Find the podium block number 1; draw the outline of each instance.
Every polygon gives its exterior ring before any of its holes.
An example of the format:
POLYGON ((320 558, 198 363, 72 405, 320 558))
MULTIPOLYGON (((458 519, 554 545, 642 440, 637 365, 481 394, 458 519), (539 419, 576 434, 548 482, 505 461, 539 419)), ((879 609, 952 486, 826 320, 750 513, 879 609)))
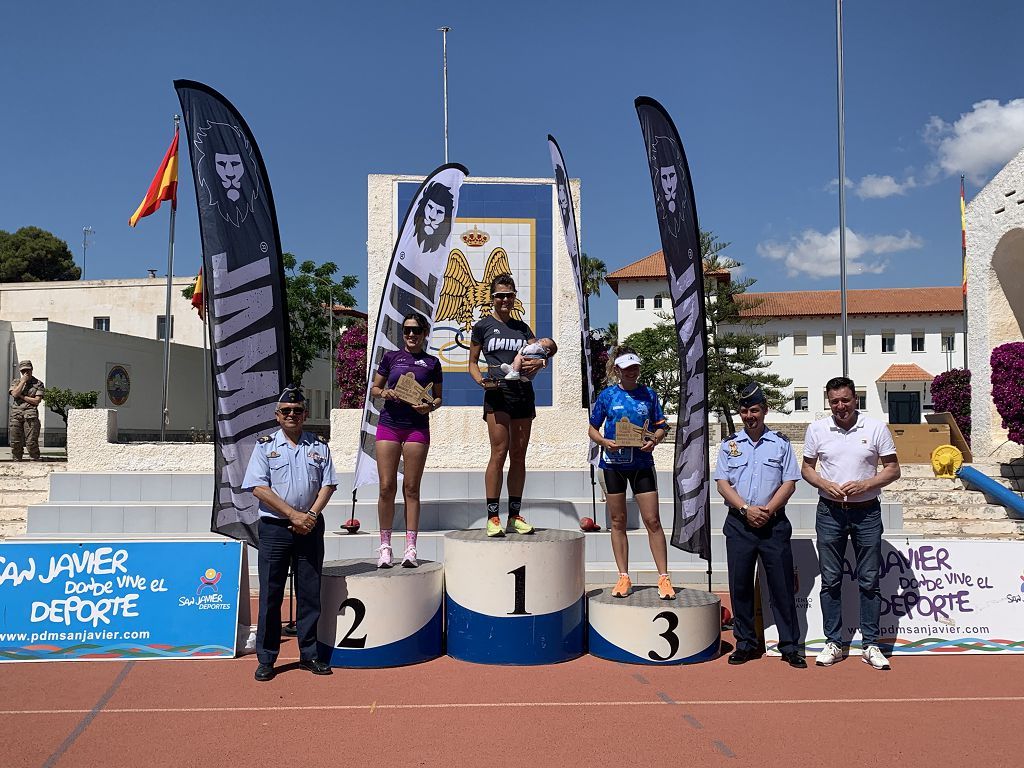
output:
POLYGON ((677 614, 671 611, 663 611, 655 616, 652 621, 656 622, 660 619, 665 619, 668 628, 663 632, 658 635, 664 638, 669 644, 669 653, 665 656, 661 656, 654 649, 648 653, 649 658, 655 661, 665 661, 672 658, 678 652, 680 645, 680 640, 674 631, 678 628, 679 620, 677 614))
POLYGON ((353 608, 354 621, 346 634, 337 645, 338 648, 347 648, 364 649, 368 638, 365 634, 361 637, 357 638, 351 637, 365 617, 366 611, 365 605, 361 600, 354 598, 347 598, 341 604, 338 611, 338 615, 343 615, 348 607, 353 608))
POLYGON ((506 573, 514 576, 514 610, 507 615, 530 615, 525 606, 526 564, 506 573))

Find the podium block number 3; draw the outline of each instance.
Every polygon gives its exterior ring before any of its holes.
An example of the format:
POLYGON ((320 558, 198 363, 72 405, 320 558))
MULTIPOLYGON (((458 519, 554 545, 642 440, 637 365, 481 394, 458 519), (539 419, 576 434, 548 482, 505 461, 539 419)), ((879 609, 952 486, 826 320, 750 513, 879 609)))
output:
POLYGON ((507 615, 530 615, 525 606, 526 564, 506 573, 514 577, 514 609, 507 615))
POLYGON ((678 629, 679 620, 678 615, 670 611, 665 611, 656 615, 652 621, 656 622, 660 619, 664 619, 667 624, 666 630, 658 635, 664 638, 669 644, 669 651, 667 656, 661 656, 654 649, 648 653, 649 658, 655 661, 665 661, 672 658, 679 651, 680 641, 674 630, 678 629))
POLYGON ((361 637, 357 638, 351 637, 355 631, 362 622, 365 616, 366 610, 365 604, 357 598, 347 598, 341 604, 338 611, 338 615, 344 615, 347 608, 351 607, 353 611, 354 617, 353 623, 346 634, 337 644, 337 648, 348 648, 361 649, 365 648, 367 637, 365 634, 361 637))

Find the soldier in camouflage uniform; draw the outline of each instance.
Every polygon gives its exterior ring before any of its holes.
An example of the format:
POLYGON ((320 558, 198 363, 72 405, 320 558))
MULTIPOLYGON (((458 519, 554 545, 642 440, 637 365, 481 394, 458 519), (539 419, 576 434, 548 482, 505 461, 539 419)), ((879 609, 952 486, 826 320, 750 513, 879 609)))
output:
POLYGON ((22 360, 18 367, 20 376, 12 381, 9 391, 12 399, 9 411, 9 440, 14 460, 21 461, 23 457, 23 450, 27 447, 29 455, 33 460, 40 460, 39 436, 40 432, 40 421, 38 407, 44 397, 44 383, 33 376, 33 366, 30 360, 22 360))

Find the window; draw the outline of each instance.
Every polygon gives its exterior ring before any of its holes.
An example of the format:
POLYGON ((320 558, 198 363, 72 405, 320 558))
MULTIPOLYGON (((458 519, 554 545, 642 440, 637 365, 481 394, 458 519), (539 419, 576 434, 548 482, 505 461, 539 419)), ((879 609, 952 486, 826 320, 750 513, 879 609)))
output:
POLYGON ((895 353, 895 332, 891 331, 883 331, 881 335, 881 352, 886 353, 895 353))
POLYGON ((911 352, 925 352, 925 336, 924 331, 916 330, 911 332, 911 352))
POLYGON ((663 296, 659 294, 654 297, 653 305, 654 309, 662 309, 663 296))
POLYGON ((645 297, 642 295, 636 297, 636 309, 645 309, 645 297))
POLYGON ((765 340, 765 354, 774 356, 779 354, 779 337, 775 334, 766 334, 764 338, 765 340))
POLYGON ((835 333, 823 333, 822 338, 823 354, 830 355, 837 354, 837 345, 836 341, 837 337, 835 333))
POLYGON ((48 317, 33 317, 32 320, 35 321, 48 321, 48 317))
POLYGON ((954 352, 956 346, 955 342, 956 336, 954 331, 947 329, 943 329, 941 332, 941 352, 954 352))
POLYGON ((867 410, 867 394, 866 389, 862 389, 858 388, 856 392, 858 402, 857 406, 859 410, 867 410))
POLYGON ((110 332, 110 317, 93 317, 93 329, 110 332))
POLYGON ((794 392, 794 411, 801 411, 805 412, 809 410, 809 402, 808 391, 805 389, 796 389, 794 392))
MULTIPOLYGON (((157 325, 156 336, 157 340, 164 340, 166 337, 166 316, 157 316, 157 325)), ((174 338, 174 319, 171 315, 170 330, 170 338, 174 338)))
POLYGON ((807 337, 806 333, 798 333, 793 335, 794 345, 794 355, 807 355, 807 337))
POLYGON ((862 354, 866 352, 865 332, 854 332, 851 337, 851 348, 853 353, 858 354, 862 354))

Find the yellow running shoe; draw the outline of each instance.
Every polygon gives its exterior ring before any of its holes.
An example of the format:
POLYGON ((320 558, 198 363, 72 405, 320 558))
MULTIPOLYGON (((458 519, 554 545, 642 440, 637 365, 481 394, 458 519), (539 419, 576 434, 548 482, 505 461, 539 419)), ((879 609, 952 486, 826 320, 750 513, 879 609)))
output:
POLYGON ((534 533, 534 528, 520 515, 510 516, 506 530, 507 533, 514 533, 524 535, 534 533))
POLYGON ((659 598, 665 600, 670 599, 674 599, 676 594, 671 582, 668 574, 660 574, 658 582, 658 590, 659 598))
POLYGON ((618 580, 611 593, 613 597, 624 598, 630 595, 632 591, 632 584, 628 574, 620 574, 618 580))
POLYGON ((486 533, 488 537, 504 537, 505 532, 501 525, 499 517, 495 516, 488 519, 486 527, 486 533))

